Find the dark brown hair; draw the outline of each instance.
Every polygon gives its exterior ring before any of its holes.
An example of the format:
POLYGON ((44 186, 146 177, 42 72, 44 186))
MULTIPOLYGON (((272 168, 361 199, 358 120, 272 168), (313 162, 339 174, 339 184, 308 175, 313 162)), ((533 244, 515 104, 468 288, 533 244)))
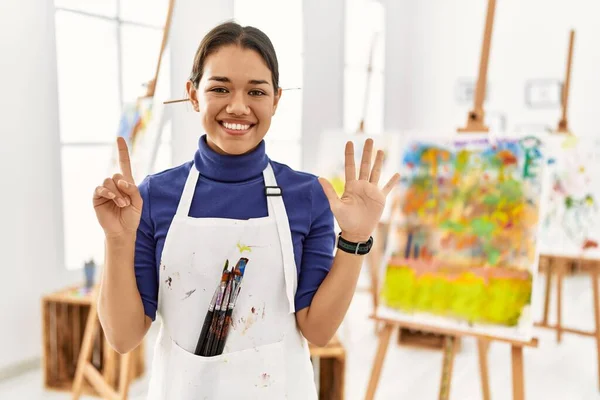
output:
POLYGON ((204 63, 207 57, 223 46, 235 44, 245 49, 250 49, 256 51, 263 59, 271 72, 273 84, 275 91, 279 88, 278 82, 279 78, 278 65, 277 57, 272 43, 266 34, 254 27, 248 26, 244 27, 234 22, 229 21, 218 25, 205 35, 201 42, 194 58, 193 67, 189 79, 194 85, 197 88, 203 74, 204 63))

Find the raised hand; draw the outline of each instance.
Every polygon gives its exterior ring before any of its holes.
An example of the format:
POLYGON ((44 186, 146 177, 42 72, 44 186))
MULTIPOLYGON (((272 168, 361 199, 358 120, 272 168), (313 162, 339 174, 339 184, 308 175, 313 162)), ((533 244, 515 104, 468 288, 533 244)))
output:
POLYGON ((329 201, 331 209, 338 223, 344 239, 354 242, 363 242, 368 240, 380 219, 384 209, 387 196, 398 182, 400 177, 398 173, 394 174, 381 190, 378 185, 382 168, 384 155, 383 151, 378 150, 372 169, 371 165, 373 146, 373 139, 366 139, 360 167, 358 179, 356 173, 353 142, 346 142, 345 153, 345 189, 340 199, 330 182, 323 178, 318 178, 329 201))
POLYGON ((115 236, 131 234, 135 234, 140 220, 143 202, 132 175, 131 166, 128 148, 124 139, 120 137, 117 140, 120 169, 121 173, 115 174, 112 177, 106 178, 101 186, 96 187, 93 197, 93 204, 97 218, 104 231, 106 236, 115 236))

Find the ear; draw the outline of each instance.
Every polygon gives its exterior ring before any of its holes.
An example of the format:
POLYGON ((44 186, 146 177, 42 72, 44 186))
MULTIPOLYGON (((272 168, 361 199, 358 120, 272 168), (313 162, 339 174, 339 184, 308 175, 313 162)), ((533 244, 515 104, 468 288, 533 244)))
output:
POLYGON ((274 97, 273 110, 273 114, 274 116, 280 99, 282 94, 282 89, 278 87, 277 92, 274 97))
POLYGON ((194 110, 199 113, 199 104, 198 99, 197 90, 192 82, 188 80, 186 83, 186 90, 188 94, 188 98, 189 98, 194 110))

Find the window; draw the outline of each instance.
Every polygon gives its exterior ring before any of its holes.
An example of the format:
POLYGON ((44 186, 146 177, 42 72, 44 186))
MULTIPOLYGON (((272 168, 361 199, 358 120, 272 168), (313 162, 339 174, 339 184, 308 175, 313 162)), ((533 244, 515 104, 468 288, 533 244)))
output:
MULTIPOLYGON (((65 235, 65 260, 67 269, 81 268, 84 262, 92 258, 98 265, 104 262, 103 233, 96 220, 91 201, 94 188, 113 172, 112 161, 116 156, 115 143, 120 116, 124 107, 145 93, 145 84, 154 77, 168 5, 168 0, 55 0, 55 10, 61 141, 63 212, 65 235)), ((164 132, 154 170, 164 169, 170 165, 170 136, 167 128, 164 132)), ((169 70, 168 59, 163 58, 161 69, 169 70)), ((159 81, 159 85, 168 85, 168 82, 159 81)))
POLYGON ((237 22, 244 26, 248 25, 253 26, 263 31, 272 41, 278 57, 280 81, 279 85, 284 90, 270 129, 265 139, 268 154, 271 159, 286 164, 295 169, 301 169, 301 138, 302 94, 301 90, 303 77, 302 58, 302 27, 303 23, 302 8, 302 0, 256 0, 252 1, 242 0, 235 0, 234 5, 234 17, 237 22))
POLYGON ((346 132, 356 132, 364 116, 364 133, 375 135, 383 132, 384 72, 384 39, 385 12, 383 2, 376 0, 346 0, 345 46, 344 97, 344 128, 346 132), (372 72, 370 76, 370 87, 367 93, 368 69, 371 56, 372 58, 372 72))

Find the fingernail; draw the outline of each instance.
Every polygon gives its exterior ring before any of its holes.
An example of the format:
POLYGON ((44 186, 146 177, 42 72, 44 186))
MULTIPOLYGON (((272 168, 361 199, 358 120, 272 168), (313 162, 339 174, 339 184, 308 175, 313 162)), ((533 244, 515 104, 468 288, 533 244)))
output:
POLYGON ((121 198, 117 200, 118 205, 121 207, 125 207, 126 205, 125 201, 121 198))
POLYGON ((125 180, 120 180, 119 182, 123 187, 127 188, 128 186, 128 182, 124 181, 125 180))
POLYGON ((110 199, 114 199, 116 197, 114 193, 110 192, 112 193, 109 193, 109 197, 110 199))

